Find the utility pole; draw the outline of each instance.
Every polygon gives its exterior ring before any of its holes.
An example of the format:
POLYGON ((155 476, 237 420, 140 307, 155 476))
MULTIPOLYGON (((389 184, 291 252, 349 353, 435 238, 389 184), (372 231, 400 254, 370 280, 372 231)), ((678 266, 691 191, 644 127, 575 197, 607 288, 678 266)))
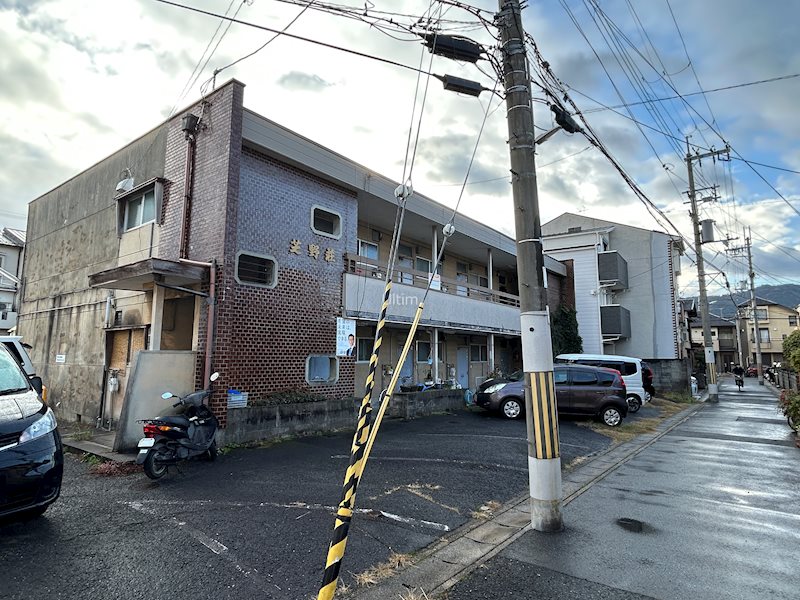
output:
POLYGON ((756 358, 757 374, 759 385, 764 385, 760 334, 757 310, 757 304, 754 281, 755 277, 755 273, 753 269, 751 247, 751 233, 749 230, 745 236, 745 245, 747 250, 750 285, 750 296, 754 327, 754 335, 756 346, 756 358))
POLYGON ((719 402, 716 368, 709 316, 709 311, 705 280, 705 271, 698 213, 696 193, 694 182, 693 161, 728 153, 728 149, 692 155, 689 149, 689 143, 686 137, 687 149, 686 161, 688 172, 689 195, 696 253, 699 289, 699 300, 704 342, 704 352, 708 392, 708 402, 715 403, 719 402))
POLYGON ((561 531, 562 527, 562 489, 557 408, 553 375, 553 361, 545 276, 534 156, 535 140, 528 62, 519 0, 499 0, 498 26, 500 30, 503 55, 503 71, 506 99, 516 236, 521 318, 521 340, 525 387, 526 424, 527 428, 531 521, 533 529, 545 532, 561 531))

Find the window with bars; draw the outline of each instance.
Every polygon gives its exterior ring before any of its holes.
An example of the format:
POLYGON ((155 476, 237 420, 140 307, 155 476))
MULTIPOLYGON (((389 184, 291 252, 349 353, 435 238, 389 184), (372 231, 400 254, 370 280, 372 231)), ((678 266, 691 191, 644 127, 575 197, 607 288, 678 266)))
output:
POLYGON ((273 256, 244 252, 237 253, 236 268, 236 280, 240 283, 264 287, 273 288, 277 285, 277 264, 273 256))

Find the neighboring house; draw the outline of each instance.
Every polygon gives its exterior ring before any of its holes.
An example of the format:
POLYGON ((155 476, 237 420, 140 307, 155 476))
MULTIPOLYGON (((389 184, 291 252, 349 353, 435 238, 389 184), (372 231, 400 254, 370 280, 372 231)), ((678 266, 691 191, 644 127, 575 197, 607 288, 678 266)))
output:
POLYGON ((22 272, 24 256, 26 235, 24 231, 4 227, 0 233, 0 334, 7 334, 16 329, 18 310, 18 295, 22 278, 22 272))
MULTIPOLYGON (((742 363, 746 364, 744 358, 747 353, 740 353, 739 344, 737 340, 737 325, 735 321, 726 319, 716 315, 710 315, 709 320, 713 347, 715 354, 715 362, 717 371, 722 372, 730 371, 733 365, 742 363)), ((703 356, 704 350, 704 339, 702 322, 699 316, 690 320, 692 346, 698 356, 703 356)))
MULTIPOLYGON (((234 79, 191 107, 30 204, 26 286, 19 329, 34 346, 34 360, 65 420, 82 420, 118 428, 116 448, 128 446, 137 429, 135 418, 152 417, 165 406, 158 396, 166 389, 180 394, 201 385, 213 369, 222 373, 209 404, 225 427, 228 389, 246 392, 250 400, 263 400, 269 393, 304 388, 334 399, 362 394, 382 298, 392 229, 395 221, 397 184, 243 107, 244 85, 234 79), (355 329, 355 356, 337 355, 337 317, 355 329)), ((402 375, 415 382, 431 377, 473 386, 495 369, 509 371, 521 365, 515 247, 514 240, 476 221, 458 215, 444 255, 441 273, 428 297, 413 352, 402 368, 402 375)), ((398 357, 442 239, 442 226, 449 221, 452 210, 416 193, 408 201, 376 383, 381 386, 398 357)), ((546 259, 550 304, 572 303, 573 285, 570 264, 546 259)))
MULTIPOLYGON (((763 365, 768 366, 784 360, 783 351, 783 342, 790 334, 799 329, 800 314, 797 309, 788 307, 766 299, 756 297, 756 306, 758 321, 758 333, 760 342, 763 365)), ((748 350, 745 354, 749 357, 749 364, 757 364, 757 352, 755 327, 750 300, 737 304, 743 328, 747 331, 748 350)))
POLYGON ((575 214, 566 213, 542 225, 544 252, 556 260, 573 262, 577 316, 584 352, 590 353, 627 355, 644 359, 653 365, 661 388, 685 387, 688 383, 680 320, 680 309, 676 280, 680 272, 680 257, 683 252, 683 241, 676 236, 575 214))

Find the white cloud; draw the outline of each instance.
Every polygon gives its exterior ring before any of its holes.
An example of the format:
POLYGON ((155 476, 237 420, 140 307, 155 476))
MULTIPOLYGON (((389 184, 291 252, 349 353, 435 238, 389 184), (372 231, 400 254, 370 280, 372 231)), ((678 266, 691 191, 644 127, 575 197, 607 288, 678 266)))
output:
MULTIPOLYGON (((0 67, 5 76, 0 96, 0 146, 14 149, 0 167, 0 213, 10 225, 22 226, 26 203, 75 172, 84 169, 163 120, 172 107, 192 102, 214 71, 255 50, 274 34, 234 23, 187 94, 180 94, 213 34, 229 27, 216 19, 150 1, 55 0, 32 2, 0 0, 0 67), (35 177, 19 178, 19 172, 35 173, 35 177)), ((417 76, 415 72, 281 36, 255 55, 218 74, 218 83, 234 76, 246 84, 246 106, 388 177, 402 178, 409 128, 419 123, 419 113, 412 114, 417 76)), ((745 0, 671 1, 694 67, 706 89, 800 71, 800 48, 793 42, 800 6, 784 2, 768 10, 745 0)), ((657 154, 631 121, 606 110, 586 114, 594 130, 626 170, 690 239, 682 136, 690 133, 695 144, 723 146, 698 116, 675 100, 662 109, 663 121, 655 121, 646 104, 630 108, 638 119, 657 129, 668 128, 679 140, 669 140, 643 127, 657 154)), ((661 228, 596 148, 571 156, 588 145, 582 136, 559 133, 537 150, 538 182, 543 222, 567 210, 653 229, 661 228)), ((725 139, 748 159, 800 169, 799 128, 794 101, 800 91, 800 79, 711 93, 707 97, 725 139)), ((415 189, 454 207, 490 94, 478 100, 444 92, 439 81, 430 79, 413 174, 415 189)), ((721 190, 724 208, 709 210, 724 229, 739 230, 733 216, 785 250, 768 246, 756 236, 756 264, 773 275, 800 281, 797 255, 800 218, 740 162, 732 162, 732 181, 721 190)), ((557 3, 533 3, 524 11, 525 25, 581 109, 598 107, 577 91, 608 104, 620 103, 591 49, 557 3)), ((431 57, 419 44, 399 41, 365 24, 310 9, 288 31, 412 66, 481 81, 488 88, 494 82, 471 65, 431 57)), ((459 210, 509 234, 513 232, 505 109, 494 100, 471 175, 468 184, 459 210)), ((671 81, 684 94, 699 89, 665 5, 632 4, 659 54, 657 58, 633 20, 627 1, 602 2, 602 7, 649 59, 672 75, 671 81)), ((258 1, 242 5, 237 18, 280 30, 298 15, 304 6, 258 1)), ((628 102, 638 100, 586 13, 575 8, 575 15, 628 102)), ((798 175, 758 168, 798 208, 798 175)), ((421 15, 429 6, 426 0, 375 3, 375 10, 421 15)), ((672 90, 633 53, 655 95, 672 95, 672 90)), ((459 32, 490 46, 497 43, 482 26, 459 32)), ((199 0, 192 5, 221 14, 230 0, 199 0)), ((548 107, 536 103, 536 122, 545 129, 553 125, 548 107)), ((448 20, 475 21, 470 13, 446 7, 448 20)), ((739 276, 736 260, 717 256, 713 262, 739 276)), ((698 95, 690 100, 698 112, 711 119, 704 100, 698 95)), ((491 12, 498 8, 494 0, 480 0, 477 5, 491 12)), ((682 285, 691 286, 691 268, 686 267, 682 285)), ((703 162, 707 180, 714 179, 711 163, 703 162)), ((727 181, 722 168, 717 167, 716 178, 727 181)), ((491 76, 491 66, 484 61, 481 67, 491 76)))

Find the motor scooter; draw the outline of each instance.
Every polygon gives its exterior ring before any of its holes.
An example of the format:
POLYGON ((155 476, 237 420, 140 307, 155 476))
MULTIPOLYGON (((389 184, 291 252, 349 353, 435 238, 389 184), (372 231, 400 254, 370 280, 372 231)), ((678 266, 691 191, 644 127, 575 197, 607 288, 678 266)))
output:
POLYGON ((741 391, 743 387, 744 384, 743 375, 739 374, 735 374, 734 376, 736 385, 738 386, 738 390, 741 391))
POLYGON ((167 471, 168 467, 191 457, 204 456, 213 462, 217 455, 215 436, 219 424, 217 419, 204 402, 211 394, 210 384, 218 379, 219 374, 215 372, 210 378, 209 387, 189 394, 181 398, 171 392, 166 392, 161 395, 163 400, 178 399, 172 407, 185 406, 184 414, 161 416, 154 419, 142 420, 144 437, 139 440, 136 464, 143 465, 145 474, 152 479, 160 479, 167 471))

